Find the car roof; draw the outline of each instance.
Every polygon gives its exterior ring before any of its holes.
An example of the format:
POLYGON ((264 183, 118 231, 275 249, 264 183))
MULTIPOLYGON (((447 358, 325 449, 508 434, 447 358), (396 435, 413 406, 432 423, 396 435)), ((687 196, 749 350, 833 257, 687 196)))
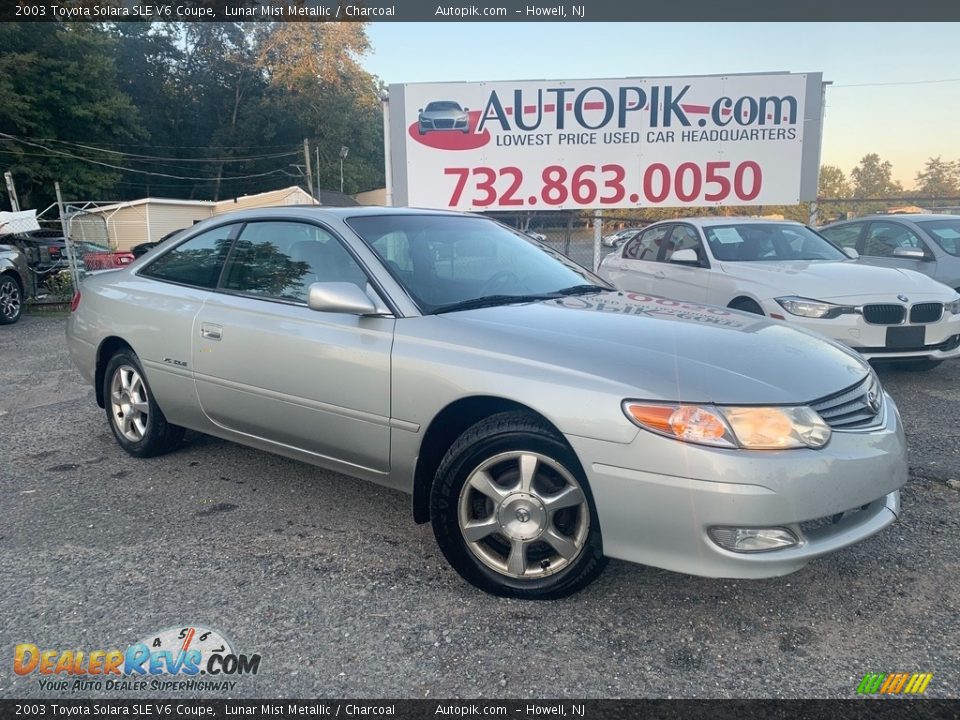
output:
POLYGON ((847 223, 869 221, 890 220, 911 221, 909 222, 935 220, 960 220, 960 215, 954 214, 920 213, 900 213, 896 214, 873 214, 834 222, 825 227, 847 223))
POLYGON ((691 224, 698 227, 719 226, 749 224, 780 224, 802 226, 802 224, 795 221, 782 219, 749 217, 738 217, 734 216, 730 217, 707 216, 703 217, 685 217, 659 221, 654 225, 682 222, 691 224))
POLYGON ((216 215, 218 219, 229 215, 234 218, 295 215, 300 217, 313 216, 319 219, 341 219, 356 217, 411 215, 435 215, 476 217, 477 214, 435 209, 400 207, 370 206, 358 206, 340 207, 305 205, 290 205, 286 206, 244 209, 216 215))

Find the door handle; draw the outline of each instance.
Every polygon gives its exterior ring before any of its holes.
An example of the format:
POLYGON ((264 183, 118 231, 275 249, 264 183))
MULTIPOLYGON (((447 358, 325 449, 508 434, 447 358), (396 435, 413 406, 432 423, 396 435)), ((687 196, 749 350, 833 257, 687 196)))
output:
POLYGON ((221 340, 222 334, 222 326, 210 323, 201 323, 200 332, 201 337, 211 340, 221 340))

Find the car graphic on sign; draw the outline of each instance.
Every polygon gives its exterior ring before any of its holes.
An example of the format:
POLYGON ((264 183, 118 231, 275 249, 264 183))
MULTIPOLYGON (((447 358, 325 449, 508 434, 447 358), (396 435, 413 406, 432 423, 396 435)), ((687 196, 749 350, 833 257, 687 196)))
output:
POLYGON ((428 132, 435 131, 459 131, 465 134, 469 132, 468 108, 462 107, 458 102, 444 100, 431 102, 418 111, 418 131, 420 135, 424 135, 428 132))

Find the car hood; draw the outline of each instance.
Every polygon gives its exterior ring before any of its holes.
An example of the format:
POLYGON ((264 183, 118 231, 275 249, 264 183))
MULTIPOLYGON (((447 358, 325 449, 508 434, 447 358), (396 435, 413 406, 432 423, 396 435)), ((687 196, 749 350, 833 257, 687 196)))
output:
POLYGON ((763 289, 767 292, 758 292, 765 299, 793 295, 814 299, 871 302, 883 301, 890 302, 899 294, 907 296, 911 302, 920 299, 940 299, 947 302, 952 295, 947 288, 923 274, 907 269, 871 266, 850 261, 732 262, 719 262, 719 269, 725 274, 743 281, 743 288, 763 289))
POLYGON ((802 330, 748 313, 614 291, 592 295, 427 316, 417 320, 418 332, 426 340, 503 359, 538 366, 537 372, 551 370, 615 384, 623 396, 654 400, 743 404, 789 404, 809 402, 858 383, 868 372, 867 363, 838 344, 802 330))

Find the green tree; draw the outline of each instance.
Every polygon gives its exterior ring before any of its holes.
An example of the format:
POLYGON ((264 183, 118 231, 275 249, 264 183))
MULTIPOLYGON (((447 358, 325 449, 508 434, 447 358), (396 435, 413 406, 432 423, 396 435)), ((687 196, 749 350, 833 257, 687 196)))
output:
POLYGON ((276 23, 256 28, 257 65, 269 80, 264 117, 270 119, 264 135, 293 143, 307 136, 318 149, 320 188, 339 189, 339 151, 342 146, 349 147, 349 158, 344 164, 344 189, 350 193, 381 186, 383 182, 383 147, 380 94, 382 89, 377 80, 363 69, 359 61, 370 48, 364 23, 276 23))
POLYGON ((851 196, 852 192, 851 186, 842 170, 838 167, 830 165, 822 165, 820 171, 818 193, 819 198, 847 198, 851 196))
POLYGON ((888 196, 902 191, 902 185, 892 179, 892 164, 888 161, 883 161, 876 152, 864 156, 857 167, 850 172, 853 182, 854 196, 859 198, 878 197, 888 196))
POLYGON ((116 157, 79 148, 77 144, 94 145, 138 140, 143 134, 139 126, 139 114, 127 95, 120 91, 113 56, 115 39, 99 26, 81 23, 0 23, 0 134, 0 154, 5 168, 13 171, 22 206, 42 208, 54 200, 53 181, 60 181, 66 195, 73 197, 112 197, 118 180, 116 157))
POLYGON ((949 162, 941 160, 939 156, 927 160, 923 171, 917 173, 917 191, 923 196, 944 197, 960 195, 960 162, 949 162))

